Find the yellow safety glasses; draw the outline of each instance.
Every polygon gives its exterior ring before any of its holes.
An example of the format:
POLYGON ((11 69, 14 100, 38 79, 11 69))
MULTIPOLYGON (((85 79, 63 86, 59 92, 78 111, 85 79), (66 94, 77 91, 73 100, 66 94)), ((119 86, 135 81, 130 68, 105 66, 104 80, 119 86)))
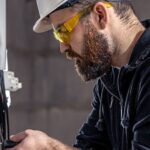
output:
POLYGON ((53 30, 54 36, 55 38, 62 43, 69 44, 70 40, 70 35, 71 33, 78 23, 80 18, 84 13, 82 12, 78 12, 75 16, 70 19, 58 28, 56 30, 53 25, 53 28, 54 32, 53 30))
MULTIPOLYGON (((70 37, 71 33, 77 25, 79 21, 80 18, 84 15, 86 11, 85 10, 80 12, 79 12, 73 17, 56 29, 52 24, 53 28, 54 31, 53 32, 54 36, 58 41, 62 43, 69 44, 70 40, 70 37)), ((104 2, 107 7, 112 7, 112 3, 108 2, 104 2)))

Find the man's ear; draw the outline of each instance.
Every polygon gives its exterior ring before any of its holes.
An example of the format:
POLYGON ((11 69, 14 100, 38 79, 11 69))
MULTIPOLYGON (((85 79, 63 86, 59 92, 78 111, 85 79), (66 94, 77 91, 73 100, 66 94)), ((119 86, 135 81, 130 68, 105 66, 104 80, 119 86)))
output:
POLYGON ((94 22, 98 28, 99 27, 100 29, 104 29, 105 28, 108 21, 108 17, 107 6, 105 3, 101 2, 97 2, 94 7, 93 9, 94 21, 94 22))

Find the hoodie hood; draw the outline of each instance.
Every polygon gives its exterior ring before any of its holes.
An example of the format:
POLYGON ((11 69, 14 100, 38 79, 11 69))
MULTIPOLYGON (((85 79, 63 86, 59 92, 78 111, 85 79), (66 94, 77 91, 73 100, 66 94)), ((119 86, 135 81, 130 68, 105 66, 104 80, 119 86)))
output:
POLYGON ((137 42, 137 43, 134 48, 130 58, 129 63, 130 66, 137 65, 141 62, 141 56, 144 60, 146 57, 147 56, 148 56, 150 52, 148 49, 148 48, 150 45, 150 20, 145 20, 147 21, 143 21, 142 23, 145 27, 146 29, 137 42))
POLYGON ((104 75, 105 76, 100 77, 100 79, 103 85, 107 90, 110 94, 119 100, 120 98, 118 90, 118 79, 121 74, 120 75, 120 70, 125 69, 127 71, 134 69, 140 65, 147 57, 150 57, 150 20, 147 20, 142 22, 146 29, 141 36, 137 42, 137 43, 134 48, 132 53, 128 64, 119 69, 120 68, 116 68, 112 67, 110 71, 104 75))

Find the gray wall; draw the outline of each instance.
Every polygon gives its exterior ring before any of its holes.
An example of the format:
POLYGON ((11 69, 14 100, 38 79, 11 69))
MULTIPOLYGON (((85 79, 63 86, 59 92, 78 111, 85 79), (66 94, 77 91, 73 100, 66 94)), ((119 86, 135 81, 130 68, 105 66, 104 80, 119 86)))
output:
MULTIPOLYGON (((12 93, 12 105, 10 109, 10 115, 11 133, 14 134, 23 130, 29 128, 45 131, 51 136, 55 137, 66 143, 70 145, 74 142, 74 138, 80 127, 87 117, 91 107, 90 103, 92 95, 93 82, 87 83, 82 82, 74 70, 73 63, 67 60, 63 56, 59 54, 59 47, 57 42, 53 38, 50 32, 42 34, 36 34, 32 32, 32 27, 38 16, 35 0, 7 0, 7 46, 9 53, 9 68, 16 73, 16 76, 18 76, 23 84, 23 89, 15 93, 12 93)), ((150 10, 149 12, 150 0, 136 0, 132 2, 134 2, 135 8, 137 12, 141 19, 148 18, 150 17, 150 10)))

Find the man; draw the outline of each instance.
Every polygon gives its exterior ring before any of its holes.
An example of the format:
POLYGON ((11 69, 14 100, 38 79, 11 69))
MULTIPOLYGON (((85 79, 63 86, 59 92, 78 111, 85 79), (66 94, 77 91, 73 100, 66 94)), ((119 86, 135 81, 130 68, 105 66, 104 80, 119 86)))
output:
POLYGON ((97 83, 94 88, 93 109, 88 119, 81 129, 80 133, 77 137, 77 141, 73 148, 66 145, 48 136, 41 131, 27 130, 11 137, 11 140, 16 142, 21 141, 19 145, 9 150, 71 150, 76 149, 91 150, 89 149, 98 150, 150 150, 150 27, 150 21, 146 21, 141 24, 133 11, 132 6, 128 0, 110 0, 108 1, 96 0, 37 0, 37 2, 41 17, 34 26, 34 31, 39 32, 47 31, 53 29, 55 38, 60 41, 60 51, 66 54, 67 58, 72 59, 75 63, 76 70, 83 80, 88 81, 94 79, 98 79, 97 83))

